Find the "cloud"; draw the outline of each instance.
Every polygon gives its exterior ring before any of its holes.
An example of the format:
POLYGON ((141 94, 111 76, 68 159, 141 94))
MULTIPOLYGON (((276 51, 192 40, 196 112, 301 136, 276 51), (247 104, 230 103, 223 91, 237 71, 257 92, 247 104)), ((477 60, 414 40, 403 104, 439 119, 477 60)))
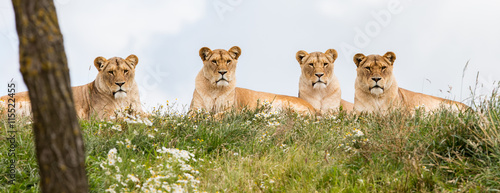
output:
POLYGON ((123 1, 113 0, 111 1, 96 1, 88 2, 72 1, 58 7, 59 15, 61 27, 66 36, 70 34, 80 40, 82 45, 90 47, 99 51, 120 50, 132 44, 139 49, 152 41, 151 37, 155 34, 171 35, 180 33, 185 26, 197 21, 204 15, 205 6, 205 0, 161 1, 123 1))

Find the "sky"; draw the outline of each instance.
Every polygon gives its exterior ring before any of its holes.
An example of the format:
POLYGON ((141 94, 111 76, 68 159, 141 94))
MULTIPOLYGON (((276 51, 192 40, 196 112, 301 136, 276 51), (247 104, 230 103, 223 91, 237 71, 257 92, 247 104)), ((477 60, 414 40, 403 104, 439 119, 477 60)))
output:
MULTIPOLYGON (((137 1, 129 0, 55 0, 59 22, 63 35, 70 73, 72 86, 84 85, 94 80, 97 73, 92 61, 99 56, 109 58, 117 56, 124 58, 131 54, 137 55, 139 59, 135 77, 139 87, 143 108, 150 109, 168 101, 176 101, 180 110, 187 110, 194 90, 194 80, 203 64, 197 52, 204 46, 214 49, 227 49, 238 45, 242 50, 236 71, 237 86, 254 90, 286 95, 297 96, 300 68, 294 56, 298 50, 325 52, 329 48, 337 49, 339 56, 334 65, 334 71, 340 82, 343 99, 353 102, 356 70, 352 57, 357 53, 382 55, 388 51, 395 51, 394 73, 400 87, 414 91, 468 103, 473 89, 478 96, 490 94, 500 79, 500 61, 489 57, 500 55, 500 1, 486 0, 363 0, 164 0, 137 1)), ((0 95, 7 95, 7 83, 13 79, 20 91, 26 91, 19 69, 18 41, 13 10, 10 0, 0 0, 0 87, 0 95)))

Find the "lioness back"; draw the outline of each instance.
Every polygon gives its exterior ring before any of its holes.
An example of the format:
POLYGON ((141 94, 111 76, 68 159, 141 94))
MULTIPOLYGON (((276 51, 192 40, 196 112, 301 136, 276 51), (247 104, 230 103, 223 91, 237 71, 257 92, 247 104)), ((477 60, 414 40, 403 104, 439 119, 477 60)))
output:
POLYGON ((410 91, 399 87, 400 97, 402 98, 403 104, 407 105, 407 108, 423 108, 427 111, 431 111, 435 109, 444 108, 455 110, 459 110, 461 111, 469 108, 468 106, 460 102, 450 100, 421 93, 410 91))
POLYGON ((274 110, 278 110, 279 109, 283 110, 289 108, 302 113, 310 114, 314 114, 314 107, 306 101, 302 99, 295 97, 283 95, 274 94, 270 93, 255 91, 243 88, 235 87, 237 104, 238 108, 248 107, 254 109, 265 101, 270 102, 274 110))
POLYGON ((360 53, 355 55, 353 59, 357 67, 357 75, 355 83, 355 98, 354 109, 358 112, 372 112, 385 111, 392 108, 402 108, 411 109, 424 107, 425 111, 432 111, 442 107, 449 108, 453 110, 464 110, 468 108, 465 104, 458 102, 407 90, 399 87, 393 73, 393 67, 396 57, 393 52, 387 52, 384 56, 376 55, 372 55, 366 56, 360 53))
POLYGON ((15 116, 19 117, 20 116, 29 116, 31 113, 31 105, 29 101, 29 99, 28 92, 18 92, 20 93, 15 93, 13 100, 9 95, 7 95, 0 97, 0 115, 2 115, 6 114, 9 110, 10 109, 14 108, 15 112, 10 111, 10 113, 15 113, 15 116), (10 103, 11 105, 8 104, 10 103))
POLYGON ((354 108, 354 104, 348 101, 342 99, 341 102, 341 108, 347 112, 353 112, 354 108))

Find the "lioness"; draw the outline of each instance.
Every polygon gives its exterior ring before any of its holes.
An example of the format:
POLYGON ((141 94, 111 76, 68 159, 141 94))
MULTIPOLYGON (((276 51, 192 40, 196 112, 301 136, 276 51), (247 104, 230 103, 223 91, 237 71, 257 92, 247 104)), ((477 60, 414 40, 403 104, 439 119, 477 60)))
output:
POLYGON ((269 101, 277 109, 290 108, 300 113, 308 113, 313 114, 314 108, 308 103, 300 98, 255 91, 236 87, 235 71, 239 56, 241 55, 241 49, 235 45, 227 51, 222 49, 212 50, 206 47, 200 49, 199 54, 203 62, 203 67, 198 74, 195 80, 195 88, 190 106, 190 110, 195 110, 202 109, 216 113, 222 112, 232 107, 240 109, 244 107, 253 108, 257 107, 259 101, 269 101))
MULTIPOLYGON (((138 87, 134 79, 135 73, 135 69, 138 63, 138 57, 134 55, 130 55, 125 59, 118 57, 114 57, 107 60, 102 57, 98 57, 94 60, 94 64, 99 72, 95 80, 88 84, 76 87, 72 87, 73 98, 77 115, 82 119, 88 119, 93 115, 100 119, 104 118, 108 118, 113 115, 115 110, 129 107, 138 112, 142 112, 139 95, 138 87)), ((31 114, 31 105, 29 102, 29 97, 28 92, 22 92, 15 95, 16 109, 16 114, 27 116, 31 114)), ((2 107, 7 107, 9 96, 4 96, 0 98, 2 102, 2 107)))
POLYGON ((384 56, 376 55, 372 55, 366 56, 360 53, 356 54, 353 59, 357 67, 357 76, 355 82, 355 93, 354 110, 357 112, 372 112, 385 111, 393 107, 411 109, 418 107, 419 108, 423 108, 427 111, 431 111, 441 107, 445 107, 457 110, 464 110, 469 107, 462 103, 411 91, 399 88, 396 80, 393 74, 393 65, 396 58, 395 54, 392 52, 387 52, 384 56))
POLYGON ((296 53, 296 58, 300 65, 301 69, 301 74, 299 82, 299 97, 310 103, 317 111, 324 112, 338 111, 340 106, 349 113, 353 108, 353 104, 345 100, 341 99, 341 91, 339 82, 334 73, 334 62, 338 55, 336 49, 328 49, 325 53, 319 52, 313 52, 309 54, 305 51, 301 50, 296 53))

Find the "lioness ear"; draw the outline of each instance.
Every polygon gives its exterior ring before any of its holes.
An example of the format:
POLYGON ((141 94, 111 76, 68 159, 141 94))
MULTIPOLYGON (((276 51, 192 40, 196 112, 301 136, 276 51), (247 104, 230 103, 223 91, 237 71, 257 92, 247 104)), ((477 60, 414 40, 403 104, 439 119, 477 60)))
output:
POLYGON ((389 52, 391 51, 387 52, 386 55, 385 53, 383 57, 387 59, 389 62, 390 60, 391 65, 393 65, 396 58, 395 53, 393 52, 389 52))
POLYGON ((296 60, 300 63, 298 64, 302 64, 302 59, 307 56, 309 55, 306 51, 302 50, 301 50, 297 52, 296 55, 296 60))
POLYGON ((212 54, 212 50, 210 48, 206 47, 202 47, 199 52, 200 58, 201 56, 202 61, 206 61, 211 54, 212 54))
POLYGON ((232 57, 237 60, 241 54, 241 49, 237 46, 233 46, 233 47, 228 50, 228 51, 231 56, 232 57))
POLYGON ((333 62, 337 59, 338 55, 337 51, 334 49, 328 49, 325 53, 326 55, 332 57, 333 60, 331 61, 333 62))
POLYGON ((94 64, 97 70, 100 71, 103 69, 104 65, 105 62, 107 61, 106 58, 100 56, 98 57, 94 60, 94 64))
POLYGON ((134 67, 136 67, 138 63, 138 57, 136 55, 132 54, 130 55, 125 59, 128 61, 133 63, 134 67))
POLYGON ((360 53, 356 54, 353 58, 353 60, 357 67, 359 67, 360 62, 364 60, 366 57, 364 54, 360 53))

